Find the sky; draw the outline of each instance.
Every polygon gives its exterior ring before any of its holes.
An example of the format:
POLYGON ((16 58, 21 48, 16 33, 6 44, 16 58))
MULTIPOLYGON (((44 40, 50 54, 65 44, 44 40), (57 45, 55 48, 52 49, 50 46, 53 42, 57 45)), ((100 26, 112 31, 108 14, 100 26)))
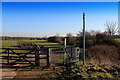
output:
POLYGON ((106 21, 113 21, 117 23, 118 23, 118 2, 2 2, 2 35, 5 36, 31 37, 42 37, 46 36, 46 37, 58 34, 61 36, 65 36, 67 33, 71 33, 74 35, 76 35, 82 28, 82 18, 84 12, 86 15, 86 29, 87 31, 91 30, 104 31, 105 27, 104 25, 106 21))
POLYGON ((118 2, 120 0, 1 0, 4 2, 118 2))

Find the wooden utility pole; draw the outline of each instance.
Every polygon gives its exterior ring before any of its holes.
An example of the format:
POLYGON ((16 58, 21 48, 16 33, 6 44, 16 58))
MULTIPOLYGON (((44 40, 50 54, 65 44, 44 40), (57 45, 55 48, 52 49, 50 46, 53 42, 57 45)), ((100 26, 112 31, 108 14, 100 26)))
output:
POLYGON ((83 66, 85 63, 85 13, 83 13, 83 66))

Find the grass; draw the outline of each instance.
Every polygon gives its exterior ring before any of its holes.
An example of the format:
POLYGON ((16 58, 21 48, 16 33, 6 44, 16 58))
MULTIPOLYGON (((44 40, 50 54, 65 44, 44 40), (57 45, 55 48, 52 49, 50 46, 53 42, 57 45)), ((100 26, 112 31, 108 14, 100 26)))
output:
POLYGON ((116 39, 116 40, 120 42, 120 39, 116 39))
MULTIPOLYGON (((83 79, 89 79, 87 78, 94 79, 99 79, 97 78, 106 79, 120 79, 119 77, 120 77, 119 71, 118 70, 114 71, 111 73, 110 74, 110 69, 112 72, 112 68, 108 66, 97 66, 97 65, 93 63, 89 63, 83 66, 82 63, 79 63, 79 64, 68 67, 68 69, 64 69, 59 72, 53 73, 49 73, 44 75, 40 75, 38 80, 42 79, 45 80, 53 79, 56 80, 54 79, 58 80, 56 79, 66 80, 64 79, 68 80, 66 79, 73 80, 78 80, 82 78, 83 79)), ((45 40, 3 40, 2 43, 2 47, 5 48, 13 48, 13 46, 18 46, 18 42, 33 42, 38 45, 42 45, 46 47, 63 47, 63 45, 61 45, 58 43, 54 43, 48 42, 45 40)), ((120 39, 116 39, 119 41, 120 43, 120 39)), ((54 65, 53 66, 54 68, 54 65)))
POLYGON ((45 47, 63 47, 63 45, 58 44, 60 43, 55 43, 47 42, 47 40, 4 40, 0 41, 1 43, 2 41, 2 48, 13 48, 14 46, 18 46, 18 43, 21 42, 32 42, 38 45, 41 45, 45 47))
POLYGON ((4 40, 0 41, 1 43, 2 41, 2 48, 9 48, 13 46, 17 46, 18 42, 17 40, 4 40))
MULTIPOLYGON (((47 42, 47 40, 0 40, 0 43, 2 43, 2 47, 1 45, 0 48, 18 48, 15 46, 19 46, 18 43, 21 42, 30 42, 34 43, 38 45, 41 45, 45 47, 63 47, 63 45, 58 44, 60 43, 55 43, 47 42)), ((14 50, 14 52, 19 53, 26 53, 26 50, 14 50)), ((14 54, 10 54, 10 56, 19 56, 15 54, 14 54)), ((4 53, 6 54, 2 54, 2 56, 8 56, 8 54, 4 53)), ((4 52, 5 50, 2 49, 0 52, 4 52)), ((4 59, 3 62, 5 61, 4 59)), ((10 50, 10 52, 11 52, 11 51, 10 50)))
POLYGON ((53 79, 58 80, 56 79, 61 80, 76 80, 83 79, 87 80, 85 79, 97 80, 102 79, 100 80, 104 79, 108 80, 111 79, 109 80, 113 79, 111 80, 115 79, 113 80, 119 80, 120 78, 119 70, 120 68, 116 69, 112 66, 99 66, 93 63, 87 63, 84 65, 81 64, 83 63, 78 63, 80 64, 74 65, 66 66, 68 67, 58 72, 45 74, 44 75, 40 75, 39 78, 39 79, 50 80, 48 79, 53 79), (106 69, 107 68, 109 69, 106 69))

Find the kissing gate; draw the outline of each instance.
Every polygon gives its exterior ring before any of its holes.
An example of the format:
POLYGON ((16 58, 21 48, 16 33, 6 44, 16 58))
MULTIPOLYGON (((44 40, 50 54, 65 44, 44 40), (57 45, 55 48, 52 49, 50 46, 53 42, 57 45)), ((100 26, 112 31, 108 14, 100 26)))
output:
POLYGON ((44 66, 42 65, 47 66, 49 66, 51 64, 62 63, 64 64, 69 62, 70 61, 75 61, 75 62, 79 61, 80 49, 77 47, 67 47, 65 48, 61 47, 61 48, 59 47, 57 48, 51 48, 47 49, 47 52, 42 52, 39 48, 29 49, 13 48, 15 49, 11 48, 2 48, 2 56, 1 56, 3 60, 3 62, 13 66, 13 67, 20 68, 30 66, 44 66), (6 59, 6 63, 5 61, 6 59), (26 66, 23 66, 24 65, 26 66))
POLYGON ((68 47, 64 48, 66 47, 62 48, 63 47, 59 48, 61 47, 56 48, 58 47, 54 48, 49 48, 49 54, 50 64, 54 64, 61 63, 65 64, 72 61, 74 62, 78 62, 80 60, 80 56, 79 58, 80 54, 80 48, 78 47, 68 47))

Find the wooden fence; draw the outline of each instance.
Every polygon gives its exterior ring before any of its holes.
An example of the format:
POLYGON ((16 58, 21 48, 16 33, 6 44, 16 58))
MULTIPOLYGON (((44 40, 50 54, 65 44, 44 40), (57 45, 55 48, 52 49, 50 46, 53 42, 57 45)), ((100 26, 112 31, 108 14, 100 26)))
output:
POLYGON ((3 53, 2 58, 2 59, 6 59, 7 60, 7 64, 13 64, 11 65, 22 64, 26 64, 24 63, 15 63, 17 62, 24 61, 29 63, 27 64, 35 65, 36 66, 40 66, 40 60, 42 59, 46 59, 47 62, 46 63, 48 67, 50 65, 49 60, 49 54, 48 50, 47 53, 45 53, 41 52, 39 48, 31 49, 22 49, 18 48, 20 49, 16 48, 12 49, 14 48, 1 48, 2 50, 2 55, 3 53), (40 55, 46 55, 46 57, 40 57, 40 55), (33 59, 35 60, 32 60, 33 59))
POLYGON ((58 61, 57 60, 61 61, 59 60, 63 60, 63 64, 65 64, 72 60, 73 61, 77 62, 81 59, 79 59, 80 49, 76 47, 68 47, 66 48, 48 48, 44 51, 47 51, 45 52, 38 48, 30 49, 13 48, 1 48, 2 50, 2 55, 3 53, 2 58, 2 59, 6 59, 7 60, 7 64, 15 65, 18 64, 28 64, 37 66, 41 66, 40 60, 45 59, 47 60, 44 62, 46 65, 46 66, 50 66, 50 64, 53 64, 58 61), (62 58, 59 56, 62 55, 62 58), (53 63, 50 62, 52 61, 53 63), (53 54, 54 53, 56 54, 53 54), (23 61, 25 62, 22 62, 23 61))

